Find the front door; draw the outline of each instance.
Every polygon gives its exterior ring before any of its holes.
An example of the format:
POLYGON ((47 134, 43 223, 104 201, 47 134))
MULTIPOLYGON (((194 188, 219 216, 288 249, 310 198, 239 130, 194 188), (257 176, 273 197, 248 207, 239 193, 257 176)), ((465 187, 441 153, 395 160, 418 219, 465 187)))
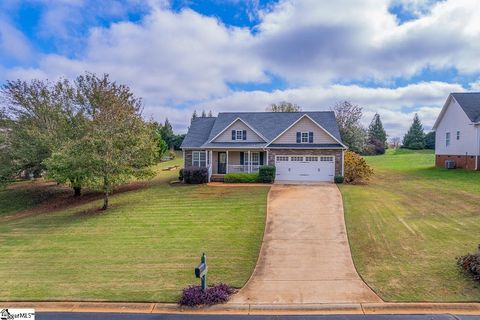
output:
POLYGON ((227 159, 226 152, 218 152, 218 166, 217 170, 218 174, 226 174, 227 159))

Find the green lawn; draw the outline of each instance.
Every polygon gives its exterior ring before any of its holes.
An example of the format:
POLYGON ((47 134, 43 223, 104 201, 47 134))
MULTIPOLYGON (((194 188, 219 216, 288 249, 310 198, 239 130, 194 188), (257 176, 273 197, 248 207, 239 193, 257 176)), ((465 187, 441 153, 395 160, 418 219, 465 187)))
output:
POLYGON ((389 150, 386 155, 366 158, 368 162, 373 168, 376 174, 368 185, 341 185, 349 239, 355 264, 362 278, 386 301, 480 301, 480 286, 457 270, 455 257, 475 251, 480 241, 480 173, 471 171, 438 169, 433 167, 434 157, 433 152, 414 152, 389 150))
POLYGON ((0 278, 2 282, 0 301, 13 300, 91 300, 172 302, 176 300, 182 288, 190 284, 198 283, 193 274, 193 268, 198 264, 202 252, 206 252, 209 265, 209 283, 225 282, 237 287, 243 286, 253 271, 263 236, 268 187, 232 187, 228 188, 186 185, 168 185, 169 181, 174 180, 179 171, 161 171, 160 168, 181 162, 177 160, 159 165, 159 174, 155 180, 136 190, 114 194, 111 198, 111 209, 105 212, 95 210, 101 206, 101 198, 67 208, 40 212, 24 217, 14 216, 15 212, 39 203, 45 197, 31 201, 25 198, 29 191, 29 182, 24 186, 0 192, 0 247, 2 251, 0 262, 0 278))

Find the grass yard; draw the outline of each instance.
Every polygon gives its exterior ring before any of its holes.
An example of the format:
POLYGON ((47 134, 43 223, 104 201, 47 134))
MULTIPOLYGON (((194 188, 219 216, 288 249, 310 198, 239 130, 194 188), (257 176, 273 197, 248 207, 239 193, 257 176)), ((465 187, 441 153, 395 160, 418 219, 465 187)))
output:
POLYGON ((263 236, 268 187, 232 187, 228 188, 186 185, 171 185, 167 183, 177 177, 179 171, 160 171, 162 167, 181 163, 181 159, 159 164, 158 175, 153 181, 124 190, 111 197, 111 208, 106 212, 97 211, 102 205, 101 195, 92 195, 85 201, 55 209, 39 210, 50 197, 71 197, 63 194, 71 191, 52 185, 44 187, 47 197, 29 182, 0 192, 0 247, 2 251, 0 262, 0 278, 2 282, 0 301, 15 300, 98 300, 121 301, 150 301, 171 302, 176 300, 182 288, 190 284, 198 284, 193 274, 193 268, 198 264, 202 252, 206 252, 209 265, 208 283, 224 282, 240 288, 247 281, 254 268, 263 236))
POLYGON ((476 250, 477 246, 480 242, 480 173, 471 171, 438 169, 433 167, 434 157, 433 152, 413 152, 401 150, 397 151, 389 150, 386 155, 365 158, 374 169, 375 175, 369 185, 341 185, 349 239, 355 264, 362 278, 386 301, 480 301, 480 285, 461 273, 456 266, 456 257, 476 250))

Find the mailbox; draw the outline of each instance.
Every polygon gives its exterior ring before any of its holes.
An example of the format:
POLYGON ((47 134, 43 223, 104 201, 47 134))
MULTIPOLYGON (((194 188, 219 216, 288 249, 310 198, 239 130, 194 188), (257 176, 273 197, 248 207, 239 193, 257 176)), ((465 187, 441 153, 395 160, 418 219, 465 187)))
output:
POLYGON ((205 291, 207 287, 207 273, 208 269, 207 264, 206 257, 205 253, 203 253, 200 264, 194 270, 196 278, 200 278, 201 280, 201 287, 203 291, 205 291))
POLYGON ((206 274, 207 270, 207 268, 206 263, 200 263, 195 269, 195 274, 196 278, 200 278, 204 276, 206 274))

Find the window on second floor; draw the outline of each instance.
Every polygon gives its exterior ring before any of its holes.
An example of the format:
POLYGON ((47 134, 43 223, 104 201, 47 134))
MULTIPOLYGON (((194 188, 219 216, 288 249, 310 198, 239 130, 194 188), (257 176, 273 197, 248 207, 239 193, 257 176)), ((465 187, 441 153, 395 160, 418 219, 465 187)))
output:
POLYGON ((308 132, 302 132, 301 135, 301 142, 304 143, 308 143, 308 132))
POLYGON ((296 135, 296 142, 299 143, 313 143, 313 132, 297 132, 296 135))
POLYGON ((247 140, 247 131, 245 130, 232 130, 232 140, 239 140, 239 141, 243 140, 247 140))
POLYGON ((460 140, 460 131, 457 131, 456 134, 456 140, 460 140))
POLYGON ((450 132, 447 132, 445 138, 446 138, 445 142, 446 140, 446 146, 448 147, 450 144, 450 132))

